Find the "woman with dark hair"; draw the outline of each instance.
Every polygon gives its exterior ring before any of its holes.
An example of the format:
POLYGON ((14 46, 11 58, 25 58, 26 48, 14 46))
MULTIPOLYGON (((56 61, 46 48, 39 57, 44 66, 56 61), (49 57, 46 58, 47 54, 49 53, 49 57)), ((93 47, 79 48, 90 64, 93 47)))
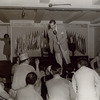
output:
POLYGON ((4 34, 4 38, 0 38, 1 41, 4 41, 5 45, 4 43, 3 54, 6 56, 7 60, 10 60, 10 50, 11 52, 10 47, 10 38, 8 34, 4 34))

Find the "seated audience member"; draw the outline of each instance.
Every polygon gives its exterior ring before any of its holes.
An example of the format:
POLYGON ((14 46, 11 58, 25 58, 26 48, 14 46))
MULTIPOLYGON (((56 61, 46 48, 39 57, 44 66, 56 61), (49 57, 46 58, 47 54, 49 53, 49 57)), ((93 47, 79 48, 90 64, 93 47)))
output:
POLYGON ((18 90, 16 97, 16 100, 43 100, 42 97, 37 93, 39 92, 36 92, 34 88, 36 83, 37 77, 37 75, 33 72, 31 72, 27 74, 26 79, 26 83, 27 85, 23 88, 18 90))
POLYGON ((93 60, 92 59, 90 63, 92 68, 95 69, 95 65, 94 67, 95 63, 97 63, 97 67, 96 65, 97 69, 97 71, 100 71, 100 50, 98 54, 93 60))
POLYGON ((51 69, 51 65, 49 65, 45 70, 45 77, 44 75, 41 79, 41 95, 43 99, 44 100, 48 99, 46 97, 46 96, 48 93, 46 85, 46 81, 47 81, 53 78, 53 76, 50 71, 51 69))
POLYGON ((19 58, 20 58, 20 63, 17 67, 14 73, 14 74, 11 87, 12 88, 9 92, 12 97, 14 98, 16 94, 16 91, 19 90, 19 89, 24 87, 25 85, 26 87, 26 82, 25 81, 26 75, 30 72, 35 72, 35 70, 33 66, 29 65, 30 61, 29 57, 27 53, 23 53, 25 54, 21 54, 19 58))
POLYGON ((90 66, 88 65, 88 61, 84 58, 80 58, 77 63, 79 69, 75 72, 72 78, 72 83, 74 90, 76 94, 76 100, 99 100, 99 94, 98 96, 99 92, 97 92, 99 87, 100 90, 100 78, 98 74, 97 74, 95 70, 91 69, 87 66, 90 66))
POLYGON ((51 73, 53 74, 53 78, 50 80, 46 82, 47 89, 48 91, 47 100, 74 100, 75 96, 75 94, 71 84, 71 82, 66 79, 61 77, 60 75, 61 71, 61 66, 57 63, 51 66, 51 73))

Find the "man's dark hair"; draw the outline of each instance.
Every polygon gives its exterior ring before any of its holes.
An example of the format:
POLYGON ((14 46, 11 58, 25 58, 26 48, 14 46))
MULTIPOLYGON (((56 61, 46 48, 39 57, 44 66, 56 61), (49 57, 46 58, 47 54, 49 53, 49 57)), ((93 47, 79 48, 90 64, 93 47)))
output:
POLYGON ((79 65, 84 66, 89 67, 89 63, 88 59, 87 59, 83 57, 82 57, 77 60, 77 64, 81 64, 79 65))
POLYGON ((54 19, 51 19, 49 22, 48 29, 52 29, 51 28, 50 24, 53 23, 54 23, 55 26, 56 22, 54 19))
POLYGON ((52 23, 56 24, 56 21, 53 19, 52 18, 49 22, 50 25, 52 23))
POLYGON ((61 68, 60 64, 56 63, 55 63, 51 66, 51 70, 54 75, 56 74, 60 74, 61 72, 61 68))
POLYGON ((33 72, 31 72, 27 74, 26 79, 26 83, 27 85, 30 84, 34 85, 37 79, 37 75, 33 72))

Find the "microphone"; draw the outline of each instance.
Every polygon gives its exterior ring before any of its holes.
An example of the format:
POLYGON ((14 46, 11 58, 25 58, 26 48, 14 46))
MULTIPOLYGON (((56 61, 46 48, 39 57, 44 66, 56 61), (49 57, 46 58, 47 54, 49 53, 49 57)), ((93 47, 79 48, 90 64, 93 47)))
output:
POLYGON ((54 35, 57 35, 57 31, 55 29, 53 32, 54 35))
POLYGON ((57 31, 55 30, 54 29, 53 34, 56 35, 56 38, 58 42, 57 31))

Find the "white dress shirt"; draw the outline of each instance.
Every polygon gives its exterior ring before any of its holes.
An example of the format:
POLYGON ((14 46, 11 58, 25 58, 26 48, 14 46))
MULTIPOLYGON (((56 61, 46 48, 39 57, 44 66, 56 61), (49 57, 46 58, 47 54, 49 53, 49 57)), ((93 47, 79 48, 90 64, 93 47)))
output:
POLYGON ((26 82, 25 78, 26 80, 26 75, 30 72, 35 72, 35 70, 33 66, 23 63, 18 66, 17 67, 14 74, 12 84, 12 89, 16 90, 24 87, 25 85, 26 87, 26 82))
POLYGON ((36 92, 33 85, 29 85, 25 87, 19 90, 18 90, 16 98, 16 100, 43 100, 41 96, 40 96, 38 92, 36 92))
POLYGON ((93 70, 87 67, 84 66, 82 67, 77 71, 76 72, 73 76, 72 81, 73 87, 75 91, 77 94, 77 96, 78 100, 83 100, 78 98, 84 98, 84 100, 87 100, 88 97, 88 99, 89 100, 89 98, 96 98, 93 100, 98 100, 96 99, 97 95, 96 89, 99 85, 100 87, 100 78, 98 74, 93 70))
MULTIPOLYGON (((46 84, 48 92, 48 100, 70 100, 71 96, 70 96, 72 91, 73 94, 74 91, 69 81, 63 78, 58 75, 57 74, 54 78, 48 81, 47 82, 46 84)), ((73 98, 75 98, 74 96, 73 98)))

